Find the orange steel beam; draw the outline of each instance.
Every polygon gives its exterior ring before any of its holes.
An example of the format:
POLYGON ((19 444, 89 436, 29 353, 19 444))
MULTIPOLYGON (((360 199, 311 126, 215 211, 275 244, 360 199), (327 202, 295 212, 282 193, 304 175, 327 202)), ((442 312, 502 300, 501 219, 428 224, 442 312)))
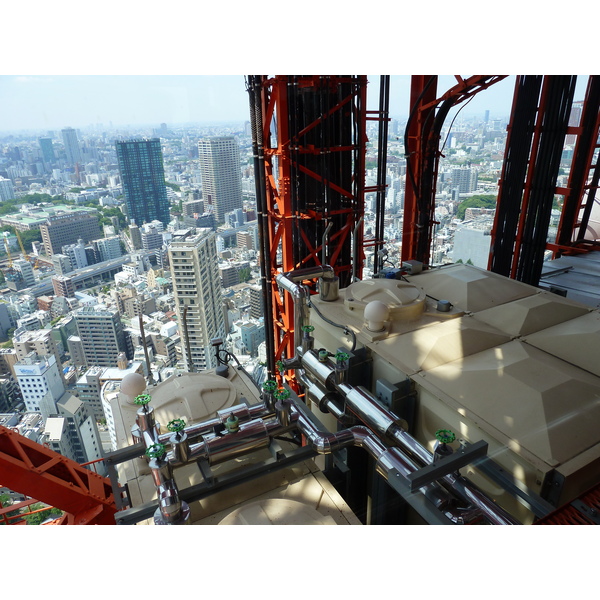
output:
POLYGON ((4 486, 60 509, 69 514, 68 524, 115 524, 114 516, 117 510, 110 480, 99 475, 83 467, 76 462, 53 451, 5 427, 0 426, 0 479, 4 486))
POLYGON ((531 185, 535 172, 534 168, 539 148, 540 137, 542 132, 542 123, 544 110, 548 97, 548 79, 546 76, 543 81, 541 95, 538 107, 538 111, 534 129, 532 145, 529 160, 529 167, 524 185, 524 189, 521 204, 521 209, 515 241, 513 256, 515 257, 511 268, 510 278, 515 279, 518 266, 518 260, 523 242, 523 232, 527 213, 527 209, 532 189, 531 185))
POLYGON ((428 265, 434 222, 436 183, 441 152, 439 147, 441 128, 450 109, 505 78, 506 76, 475 75, 465 79, 456 75, 458 83, 441 96, 436 98, 437 76, 413 76, 411 83, 411 108, 405 140, 405 152, 407 160, 407 178, 405 190, 405 203, 403 221, 402 261, 417 260, 428 265))
MULTIPOLYGON (((291 297, 287 292, 281 293, 276 284, 277 275, 303 267, 321 265, 323 252, 339 277, 349 279, 352 267, 348 241, 350 234, 364 213, 364 186, 366 146, 366 76, 255 76, 261 83, 260 97, 264 162, 266 230, 263 234, 269 241, 269 262, 268 285, 271 295, 270 329, 274 332, 274 354, 276 360, 295 355, 294 311, 291 297), (321 237, 329 221, 335 224, 324 249, 321 237), (348 178, 349 164, 352 176, 348 178)), ((358 278, 362 277, 362 264, 364 257, 361 230, 358 234, 358 264, 354 266, 358 278)))
MULTIPOLYGON (((600 76, 590 76, 588 80, 581 119, 578 125, 573 128, 577 138, 570 170, 568 183, 564 192, 564 203, 556 237, 557 245, 564 247, 563 254, 581 251, 581 248, 572 248, 577 244, 585 244, 585 235, 591 209, 598 187, 598 177, 600 173, 598 150, 600 146, 600 76)), ((600 249, 597 245, 594 249, 600 249)))

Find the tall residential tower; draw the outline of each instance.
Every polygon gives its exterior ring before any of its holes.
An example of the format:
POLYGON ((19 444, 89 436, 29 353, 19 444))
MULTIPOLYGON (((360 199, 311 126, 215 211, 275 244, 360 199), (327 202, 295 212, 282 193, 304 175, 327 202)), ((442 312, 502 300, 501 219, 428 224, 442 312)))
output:
POLYGON ((148 140, 132 140, 116 142, 117 158, 126 204, 129 219, 139 226, 157 219, 166 225, 170 222, 169 205, 165 182, 162 151, 159 138, 148 140))
POLYGON ((117 362, 121 353, 126 351, 125 336, 119 314, 117 310, 106 309, 101 306, 94 307, 83 307, 74 313, 78 331, 83 349, 86 365, 112 367, 117 366, 117 362))
POLYGON ((217 224, 223 223, 225 219, 225 214, 243 206, 242 197, 241 170, 239 147, 234 137, 214 137, 200 140, 198 144, 200 168, 202 183, 202 195, 205 209, 211 204, 217 224))
POLYGON ((215 235, 208 227, 195 230, 191 229, 175 232, 172 243, 169 247, 169 260, 171 265, 177 316, 182 340, 182 350, 184 358, 184 368, 188 371, 197 372, 217 366, 214 350, 211 346, 211 339, 218 337, 224 338, 226 332, 222 306, 221 291, 215 239, 215 235))

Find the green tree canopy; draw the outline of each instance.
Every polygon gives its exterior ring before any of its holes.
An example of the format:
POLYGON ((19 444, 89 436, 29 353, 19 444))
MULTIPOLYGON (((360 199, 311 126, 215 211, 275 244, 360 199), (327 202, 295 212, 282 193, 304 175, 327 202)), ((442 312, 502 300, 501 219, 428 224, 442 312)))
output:
POLYGON ((457 209, 456 218, 464 221, 466 208, 495 208, 497 200, 495 195, 476 195, 461 202, 457 209))
MULTIPOLYGON (((63 513, 58 509, 51 507, 50 506, 47 510, 43 510, 34 514, 28 515, 24 515, 24 519, 26 520, 28 525, 38 525, 47 519, 50 515, 59 516, 63 513)), ((37 503, 30 505, 29 510, 34 511, 45 508, 45 505, 41 503, 37 503)))

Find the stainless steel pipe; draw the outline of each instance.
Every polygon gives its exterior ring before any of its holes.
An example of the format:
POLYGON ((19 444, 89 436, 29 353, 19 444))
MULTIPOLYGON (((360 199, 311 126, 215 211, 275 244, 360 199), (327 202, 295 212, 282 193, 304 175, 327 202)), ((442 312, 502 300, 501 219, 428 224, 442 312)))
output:
POLYGON ((226 433, 220 436, 207 437, 201 442, 190 446, 190 460, 206 459, 210 465, 216 465, 259 449, 268 447, 273 437, 294 429, 296 425, 297 417, 291 414, 289 427, 284 427, 274 418, 265 421, 258 419, 240 424, 239 430, 234 433, 226 433))
MULTIPOLYGON (((321 266, 305 268, 277 275, 276 279, 277 285, 291 294, 293 300, 294 310, 294 345, 296 348, 296 355, 301 342, 301 337, 304 325, 309 325, 310 314, 308 306, 308 302, 310 294, 306 286, 301 284, 302 281, 319 277, 325 282, 333 282, 335 279, 334 269, 328 265, 321 266)), ((326 289, 322 289, 324 285, 320 285, 320 292, 323 298, 328 301, 336 299, 337 295, 331 290, 331 286, 325 286, 326 289)))
MULTIPOLYGON (((413 437, 401 427, 399 418, 392 412, 384 408, 366 388, 353 386, 345 383, 335 387, 345 399, 345 408, 363 422, 379 436, 388 439, 406 453, 415 466, 414 471, 431 463, 433 459, 432 454, 413 437)), ((474 504, 486 517, 492 524, 519 524, 512 516, 501 508, 466 478, 447 475, 442 480, 445 488, 453 490, 465 500, 474 504)), ((335 367, 328 363, 319 363, 313 351, 302 357, 302 364, 307 367, 306 371, 320 382, 330 388, 332 379, 335 378, 335 367)))
MULTIPOLYGON (((190 441, 196 440, 206 435, 214 434, 215 427, 219 428, 227 419, 232 413, 241 422, 245 422, 259 418, 269 418, 274 414, 272 409, 264 403, 259 403, 254 405, 240 404, 218 411, 217 416, 202 422, 189 425, 183 429, 183 433, 185 433, 190 441)), ((164 444, 169 443, 172 433, 167 433, 158 435, 158 441, 164 444)))

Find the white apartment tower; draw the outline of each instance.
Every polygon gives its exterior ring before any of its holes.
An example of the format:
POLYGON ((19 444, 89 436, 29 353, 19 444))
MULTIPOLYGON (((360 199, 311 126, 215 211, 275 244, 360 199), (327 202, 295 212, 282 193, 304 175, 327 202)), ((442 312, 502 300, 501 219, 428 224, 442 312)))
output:
POLYGON ((111 367, 116 366, 118 357, 126 348, 125 336, 119 314, 117 310, 106 309, 99 307, 83 307, 74 313, 78 331, 84 355, 84 359, 87 366, 98 366, 111 367))
POLYGON ((215 239, 215 235, 208 227, 195 230, 191 229, 175 232, 169 248, 169 260, 171 266, 177 315, 182 341, 182 352, 184 360, 184 367, 187 371, 194 372, 217 367, 214 350, 211 346, 211 339, 225 336, 225 325, 222 307, 221 288, 215 239))
POLYGON ((85 249, 85 245, 82 239, 81 239, 75 244, 66 245, 62 247, 62 254, 69 257, 71 264, 72 270, 80 269, 88 266, 88 261, 85 249))
POLYGON ((27 287, 32 287, 37 283, 35 277, 32 265, 26 260, 23 259, 13 260, 13 266, 21 275, 26 286, 27 287))
POLYGON ((11 200, 15 198, 14 190, 13 185, 11 180, 0 176, 0 202, 2 201, 11 200))
POLYGON ((198 143, 200 170, 202 182, 202 197, 205 209, 210 205, 214 214, 217 224, 223 223, 225 219, 225 214, 243 206, 242 195, 241 170, 239 147, 234 137, 213 137, 202 139, 198 143))
POLYGON ((15 374, 28 412, 39 412, 45 419, 51 414, 56 413, 56 404, 66 390, 54 355, 38 355, 32 352, 14 365, 15 374))

